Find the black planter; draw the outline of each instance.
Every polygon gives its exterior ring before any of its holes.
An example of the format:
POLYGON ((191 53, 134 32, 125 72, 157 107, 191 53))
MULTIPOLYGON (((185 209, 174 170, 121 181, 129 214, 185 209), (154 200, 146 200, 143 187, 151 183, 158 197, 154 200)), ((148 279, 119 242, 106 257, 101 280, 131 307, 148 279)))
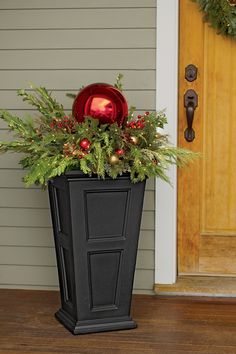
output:
POLYGON ((145 182, 135 184, 131 183, 128 175, 122 176, 115 180, 110 179, 100 180, 95 177, 89 177, 76 170, 49 181, 49 192, 54 233, 61 297, 61 307, 55 315, 58 320, 74 334, 78 334, 105 331, 136 328, 136 324, 130 316, 130 308, 140 226, 144 194, 145 182))

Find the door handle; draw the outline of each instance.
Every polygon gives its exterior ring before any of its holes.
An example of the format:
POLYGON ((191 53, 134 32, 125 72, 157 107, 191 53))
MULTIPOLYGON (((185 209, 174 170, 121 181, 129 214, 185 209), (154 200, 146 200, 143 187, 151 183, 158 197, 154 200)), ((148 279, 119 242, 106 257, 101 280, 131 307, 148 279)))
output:
POLYGON ((186 109, 187 128, 185 129, 184 134, 186 141, 191 142, 194 140, 195 136, 195 132, 192 126, 193 126, 193 123, 195 110, 198 105, 198 96, 196 92, 194 90, 190 89, 188 90, 187 90, 184 96, 184 105, 186 109))

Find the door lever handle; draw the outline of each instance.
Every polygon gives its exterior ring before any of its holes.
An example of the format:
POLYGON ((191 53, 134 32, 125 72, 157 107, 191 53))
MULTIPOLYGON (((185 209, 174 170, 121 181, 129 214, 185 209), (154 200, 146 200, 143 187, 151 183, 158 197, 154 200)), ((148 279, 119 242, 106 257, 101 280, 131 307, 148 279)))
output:
POLYGON ((195 132, 192 127, 194 116, 194 111, 195 109, 192 103, 190 102, 189 102, 186 108, 187 126, 187 127, 184 133, 185 134, 185 138, 188 142, 192 142, 194 140, 195 136, 195 132))
POLYGON ((184 134, 186 141, 191 142, 194 140, 195 136, 195 132, 193 128, 194 113, 196 108, 198 105, 198 96, 196 92, 194 90, 190 89, 188 90, 187 90, 184 96, 184 105, 186 109, 187 128, 185 129, 184 134))

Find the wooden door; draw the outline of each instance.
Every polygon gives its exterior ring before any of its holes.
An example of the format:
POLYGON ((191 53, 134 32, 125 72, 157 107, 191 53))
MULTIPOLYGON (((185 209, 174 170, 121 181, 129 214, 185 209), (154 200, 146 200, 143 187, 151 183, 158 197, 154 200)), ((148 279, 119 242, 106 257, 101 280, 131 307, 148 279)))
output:
POLYGON ((203 16, 197 5, 189 0, 180 0, 180 51, 179 74, 179 145, 195 151, 201 152, 202 157, 189 168, 180 170, 178 177, 178 271, 179 275, 236 276, 236 69, 236 41, 217 35, 216 31, 202 21, 203 16), (191 142, 187 142, 184 137, 184 131, 186 127, 186 112, 184 106, 184 94, 189 89, 194 89, 198 95, 198 106, 195 112, 193 127, 195 131, 195 139, 191 142), (185 67, 189 64, 195 64, 198 69, 197 79, 189 83, 185 78, 185 67))

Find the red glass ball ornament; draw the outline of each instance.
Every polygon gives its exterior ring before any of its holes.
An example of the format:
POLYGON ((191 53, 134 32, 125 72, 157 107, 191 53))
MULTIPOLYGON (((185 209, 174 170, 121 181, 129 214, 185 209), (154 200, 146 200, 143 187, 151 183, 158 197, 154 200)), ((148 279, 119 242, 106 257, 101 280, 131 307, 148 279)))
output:
POLYGON ((77 96, 74 101, 72 109, 73 115, 78 122, 83 122, 86 116, 90 116, 94 118, 99 120, 103 124, 111 124, 115 122, 119 125, 122 125, 126 119, 128 115, 128 106, 126 100, 123 95, 118 89, 111 85, 103 83, 96 83, 87 86, 79 92, 77 96))
POLYGON ((115 151, 116 155, 120 156, 124 155, 124 149, 118 149, 115 151))
POLYGON ((89 140, 86 138, 85 138, 81 140, 79 144, 82 149, 87 150, 89 149, 91 144, 89 140))

